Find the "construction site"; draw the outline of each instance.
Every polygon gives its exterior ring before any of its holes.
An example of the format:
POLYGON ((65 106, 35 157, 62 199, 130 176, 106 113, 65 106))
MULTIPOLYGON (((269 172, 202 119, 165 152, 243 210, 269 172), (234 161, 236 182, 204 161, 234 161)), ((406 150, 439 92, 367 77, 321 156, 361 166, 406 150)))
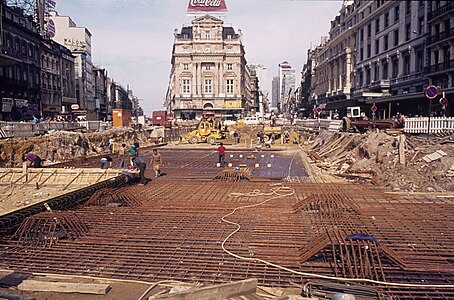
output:
MULTIPOLYGON (((454 156, 452 135, 424 137, 395 131, 371 131, 363 134, 308 130, 292 126, 290 139, 277 141, 270 148, 257 146, 257 128, 243 125, 233 128, 242 136, 238 144, 229 137, 224 142, 226 147, 225 168, 218 164, 217 145, 173 142, 158 144, 143 138, 139 156, 149 164, 152 149, 158 149, 164 161, 161 177, 156 178, 150 165, 146 170, 148 184, 142 185, 118 168, 103 170, 99 168, 100 155, 77 149, 72 157, 62 157, 43 169, 26 169, 13 165, 0 170, 0 298, 11 299, 348 299, 454 299, 454 156)), ((92 145, 87 141, 86 149, 102 148, 105 138, 92 145)), ((52 153, 50 144, 39 153, 47 159, 52 153)), ((128 142, 144 135, 130 137, 128 142)), ((33 150, 21 144, 20 149, 33 150)))

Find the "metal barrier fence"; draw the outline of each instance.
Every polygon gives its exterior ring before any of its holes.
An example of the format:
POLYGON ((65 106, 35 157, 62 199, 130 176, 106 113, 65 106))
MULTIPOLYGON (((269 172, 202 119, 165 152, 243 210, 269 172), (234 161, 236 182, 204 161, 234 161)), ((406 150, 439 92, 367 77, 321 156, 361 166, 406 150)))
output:
POLYGON ((23 122, 10 122, 0 121, 0 132, 3 138, 8 137, 28 137, 45 133, 52 130, 62 131, 67 130, 73 130, 79 128, 84 127, 91 131, 102 130, 107 128, 110 126, 110 122, 94 121, 72 122, 45 122, 41 123, 23 122))
MULTIPOLYGON (((435 117, 430 119, 430 133, 454 132, 454 118, 450 117, 451 118, 445 117, 435 117)), ((405 127, 404 131, 407 133, 427 133, 429 126, 429 117, 420 117, 418 118, 409 118, 405 119, 405 127)))

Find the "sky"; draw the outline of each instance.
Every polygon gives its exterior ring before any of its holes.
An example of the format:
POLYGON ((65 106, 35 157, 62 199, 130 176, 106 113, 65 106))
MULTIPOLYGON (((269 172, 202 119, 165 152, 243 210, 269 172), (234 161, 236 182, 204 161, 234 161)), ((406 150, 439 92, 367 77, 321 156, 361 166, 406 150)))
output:
MULTIPOLYGON (((167 90, 170 72, 174 29, 180 30, 184 24, 190 24, 190 19, 187 15, 188 0, 57 0, 57 13, 62 16, 70 16, 77 25, 88 28, 92 34, 92 59, 94 63, 106 69, 110 77, 124 86, 129 85, 136 96, 144 100, 140 103, 148 117, 155 110, 160 110, 167 90)), ((269 85, 272 77, 276 75, 279 63, 287 61, 300 73, 307 57, 307 50, 319 44, 321 36, 329 34, 330 22, 338 13, 343 1, 273 0, 225 0, 229 11, 226 22, 232 25, 236 30, 241 29, 248 63, 265 65, 268 69, 269 85)))

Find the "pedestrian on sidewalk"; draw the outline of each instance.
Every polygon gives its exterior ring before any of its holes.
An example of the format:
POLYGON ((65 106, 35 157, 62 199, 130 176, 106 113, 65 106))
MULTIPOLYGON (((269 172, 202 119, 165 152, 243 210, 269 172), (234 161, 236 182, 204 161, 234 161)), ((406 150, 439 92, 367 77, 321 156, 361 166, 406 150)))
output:
POLYGON ((217 150, 219 158, 219 162, 222 168, 223 167, 225 166, 225 153, 226 149, 221 141, 220 145, 217 150))
POLYGON ((30 167, 37 168, 42 168, 42 160, 39 156, 32 152, 30 152, 28 153, 23 155, 22 159, 25 163, 25 161, 30 161, 30 167))
POLYGON ((126 167, 125 166, 125 160, 126 144, 123 143, 121 146, 120 148, 119 146, 118 153, 119 167, 122 168, 126 167))
POLYGON ((140 179, 140 184, 145 185, 147 182, 145 175, 146 163, 139 157, 135 157, 131 160, 133 160, 133 166, 139 169, 140 179))
POLYGON ((155 172, 155 177, 157 177, 161 176, 161 168, 163 164, 163 162, 162 157, 160 153, 158 153, 157 149, 153 149, 153 152, 151 162, 152 167, 155 172))

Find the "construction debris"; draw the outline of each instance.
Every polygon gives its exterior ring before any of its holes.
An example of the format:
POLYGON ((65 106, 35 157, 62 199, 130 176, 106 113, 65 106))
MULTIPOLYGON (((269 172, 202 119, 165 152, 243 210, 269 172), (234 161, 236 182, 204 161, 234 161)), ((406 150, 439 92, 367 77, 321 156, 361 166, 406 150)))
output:
POLYGON ((454 183, 449 175, 450 168, 454 163, 454 148, 450 144, 442 143, 446 139, 434 139, 429 141, 418 137, 402 135, 395 137, 382 132, 373 132, 361 135, 357 134, 323 132, 311 142, 306 142, 306 152, 316 166, 329 174, 347 179, 355 182, 376 184, 391 188, 394 191, 409 192, 434 191, 441 192, 454 190, 454 183))

